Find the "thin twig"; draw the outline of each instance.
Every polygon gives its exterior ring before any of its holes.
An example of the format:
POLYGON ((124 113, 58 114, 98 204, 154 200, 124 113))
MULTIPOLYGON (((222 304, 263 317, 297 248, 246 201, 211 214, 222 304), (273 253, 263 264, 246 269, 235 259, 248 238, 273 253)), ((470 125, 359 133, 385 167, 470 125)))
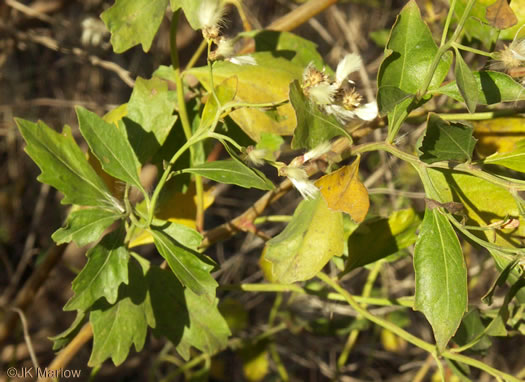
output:
POLYGON ((294 29, 306 22, 329 7, 337 2, 337 0, 319 0, 315 1, 309 1, 271 23, 266 29, 269 29, 281 31, 289 31, 294 29))
POLYGON ((44 22, 48 23, 52 25, 56 25, 57 21, 53 18, 44 13, 38 11, 34 9, 15 0, 5 0, 5 4, 18 11, 26 15, 27 16, 32 17, 44 22))
POLYGON ((128 86, 133 87, 134 81, 131 77, 130 72, 113 62, 101 59, 94 55, 90 54, 83 50, 77 47, 71 48, 67 48, 60 46, 59 42, 51 37, 38 35, 15 30, 14 30, 0 21, 0 28, 18 39, 33 42, 55 51, 76 56, 89 62, 94 66, 98 66, 109 71, 113 72, 119 76, 128 86))
MULTIPOLYGON (((280 31, 290 31, 298 27, 337 2, 337 0, 318 0, 314 1, 309 1, 276 20, 266 27, 265 29, 280 31)), ((245 54, 254 51, 255 47, 255 43, 252 39, 238 54, 245 54)))
POLYGON ((27 322, 24 314, 22 310, 18 308, 17 309, 16 307, 11 309, 16 312, 20 317, 21 322, 22 324, 24 335, 24 339, 28 349, 33 365, 36 369, 40 369, 39 364, 35 354, 31 339, 29 334, 27 322))
POLYGON ((0 105, 0 111, 10 108, 33 106, 44 106, 60 108, 72 108, 76 106, 83 106, 90 109, 99 109, 110 110, 115 108, 119 105, 111 104, 102 104, 92 101, 75 100, 61 99, 49 98, 41 97, 43 98, 38 98, 23 100, 17 100, 15 103, 9 104, 0 105))
POLYGON ((425 198, 426 194, 423 192, 412 192, 408 191, 400 190, 385 188, 371 188, 373 189, 368 189, 368 193, 371 194, 391 194, 404 197, 416 199, 421 199, 425 198))
POLYGON ((33 248, 36 240, 36 229, 40 224, 50 186, 46 184, 42 184, 40 190, 33 214, 29 229, 29 233, 26 238, 20 261, 19 261, 14 274, 8 286, 5 290, 0 299, 0 303, 6 303, 15 291, 26 268, 35 252, 33 248))
POLYGON ((215 228, 204 233, 204 239, 201 245, 204 248, 208 247, 214 243, 225 239, 240 231, 257 233, 257 230, 253 222, 268 206, 276 201, 286 194, 291 189, 292 183, 287 178, 274 190, 268 192, 243 213, 234 219, 215 228))
MULTIPOLYGON (((12 306, 24 310, 33 300, 40 287, 47 279, 50 272, 60 260, 66 248, 66 245, 61 245, 59 246, 55 246, 49 250, 44 260, 38 267, 17 294, 12 306)), ((7 312, 3 320, 0 324, 0 345, 5 341, 12 332, 17 322, 17 315, 13 312, 7 312)))

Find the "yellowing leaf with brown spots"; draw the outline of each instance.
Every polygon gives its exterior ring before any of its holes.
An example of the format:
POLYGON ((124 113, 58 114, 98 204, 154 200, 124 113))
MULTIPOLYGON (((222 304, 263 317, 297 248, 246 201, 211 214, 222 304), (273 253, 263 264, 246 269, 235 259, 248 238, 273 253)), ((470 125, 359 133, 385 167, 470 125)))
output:
POLYGON ((483 158, 497 152, 501 153, 512 152, 515 148, 516 143, 525 138, 525 118, 497 118, 489 120, 474 122, 474 135, 478 140, 475 150, 483 158))
POLYGON ((368 193, 365 187, 359 179, 358 174, 360 160, 359 156, 351 165, 347 165, 332 173, 321 177, 315 184, 320 190, 330 209, 347 213, 356 222, 361 223, 365 218, 369 208, 369 200, 368 193))
POLYGON ((331 211, 323 197, 319 196, 315 199, 303 200, 297 207, 291 220, 282 232, 267 242, 259 262, 265 277, 268 281, 287 284, 311 279, 335 256, 341 256, 343 252, 344 232, 343 213, 331 211))

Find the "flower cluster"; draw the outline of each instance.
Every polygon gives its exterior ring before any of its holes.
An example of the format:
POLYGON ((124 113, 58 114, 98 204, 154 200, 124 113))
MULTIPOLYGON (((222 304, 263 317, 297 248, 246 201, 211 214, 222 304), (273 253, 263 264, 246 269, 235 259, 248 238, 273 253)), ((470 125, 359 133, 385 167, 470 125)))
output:
POLYGON ((216 49, 208 55, 210 60, 226 60, 238 65, 256 65, 255 59, 250 56, 235 56, 234 45, 234 40, 222 36, 220 32, 221 28, 224 24, 225 4, 224 0, 202 0, 198 12, 198 18, 202 31, 203 37, 208 41, 212 41, 216 45, 216 49))
POLYGON ((360 69, 362 65, 362 61, 360 56, 356 54, 347 54, 338 65, 335 74, 335 79, 332 79, 324 70, 320 71, 311 63, 305 68, 303 73, 302 84, 303 93, 311 100, 318 105, 328 114, 334 115, 341 123, 357 118, 368 121, 375 119, 378 113, 377 103, 373 102, 362 104, 362 97, 353 86, 354 82, 346 79, 350 74, 360 69))
POLYGON ((517 37, 521 30, 525 25, 518 29, 514 38, 510 45, 506 46, 500 51, 495 54, 496 63, 492 67, 499 69, 505 69, 512 77, 523 77, 523 69, 525 66, 525 38, 519 39, 517 37), (517 75, 513 75, 513 73, 518 73, 517 75))
POLYGON ((513 40, 511 44, 505 47, 498 53, 497 57, 505 69, 509 70, 517 68, 521 66, 525 65, 525 38, 520 40, 513 40))
POLYGON ((308 161, 317 159, 330 151, 331 145, 325 141, 303 155, 297 157, 287 166, 283 164, 279 169, 279 175, 288 177, 294 186, 305 199, 312 199, 317 197, 319 190, 309 178, 307 173, 303 165, 308 161))

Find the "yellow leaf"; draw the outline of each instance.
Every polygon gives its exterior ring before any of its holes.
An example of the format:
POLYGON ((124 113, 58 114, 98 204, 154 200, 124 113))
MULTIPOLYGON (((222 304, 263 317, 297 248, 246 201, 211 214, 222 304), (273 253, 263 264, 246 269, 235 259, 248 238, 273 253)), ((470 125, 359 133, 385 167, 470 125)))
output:
MULTIPOLYGON (((196 228, 196 221, 195 223, 197 199, 196 195, 195 184, 192 182, 185 193, 179 192, 173 193, 171 197, 163 200, 159 205, 157 214, 155 216, 156 218, 182 224, 194 229, 196 228)), ((150 233, 144 230, 136 235, 130 242, 130 247, 138 246, 153 243, 153 239, 150 233)), ((213 187, 211 187, 204 191, 204 211, 214 202, 213 187)))
MULTIPOLYGON (((250 55, 257 63, 257 65, 238 65, 225 61, 216 61, 213 66, 213 77, 215 85, 235 75, 238 81, 223 84, 230 87, 235 97, 235 101, 255 104, 259 103, 278 102, 288 99, 289 85, 294 79, 300 79, 304 68, 292 62, 281 57, 275 57, 269 52, 258 52, 250 55)), ((287 103, 278 107, 270 109, 247 107, 237 109, 229 115, 249 137, 258 142, 262 133, 273 133, 279 135, 292 135, 297 123, 295 112, 291 104, 287 103)), ((205 65, 204 67, 190 69, 188 73, 195 76, 208 91, 210 89, 209 70, 205 65)))
POLYGON ((360 181, 358 177, 358 173, 360 158, 359 156, 351 165, 347 165, 332 173, 321 177, 316 183, 327 203, 329 208, 336 211, 341 211, 349 214, 354 221, 359 223, 363 221, 369 209, 369 200, 368 193, 364 185, 360 181))
POLYGON ((297 208, 292 219, 281 233, 267 242, 259 263, 263 271, 264 276, 271 282, 283 283, 287 284, 307 280, 315 276, 328 262, 334 256, 340 256, 343 252, 344 230, 342 213, 330 210, 324 198, 320 197, 315 199, 302 201, 297 208))
POLYGON ((406 341, 396 335, 392 332, 386 329, 382 329, 380 334, 380 338, 382 345, 384 349, 390 352, 401 352, 405 350, 407 345, 406 341))
POLYGON ((250 382, 256 382, 260 381, 268 374, 269 368, 268 351, 266 346, 266 342, 262 341, 257 344, 245 347, 240 354, 240 355, 243 360, 243 373, 246 380, 250 382))
POLYGON ((476 147, 476 152, 483 158, 488 156, 496 152, 500 153, 513 151, 516 143, 525 138, 525 118, 497 118, 489 120, 474 122, 474 135, 478 140, 476 147))

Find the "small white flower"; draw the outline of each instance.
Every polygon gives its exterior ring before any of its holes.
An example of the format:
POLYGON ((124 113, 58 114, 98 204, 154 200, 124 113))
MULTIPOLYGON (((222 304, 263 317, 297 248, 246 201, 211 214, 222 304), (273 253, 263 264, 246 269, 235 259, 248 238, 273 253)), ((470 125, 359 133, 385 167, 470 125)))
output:
POLYGON ((257 63, 254 57, 247 55, 242 55, 244 56, 239 56, 228 58, 227 61, 237 65, 257 65, 257 63))
POLYGON ((376 118, 378 114, 378 109, 376 101, 362 105, 352 110, 348 110, 341 106, 337 105, 330 105, 325 108, 326 112, 335 116, 341 123, 345 123, 346 121, 358 118, 366 121, 370 121, 376 118))
POLYGON ((331 150, 331 146, 330 142, 326 141, 325 141, 304 154, 303 159, 304 157, 304 162, 307 162, 308 160, 317 159, 331 150))
POLYGON ((377 103, 378 102, 375 101, 368 103, 361 106, 355 109, 354 111, 358 118, 359 118, 366 121, 370 121, 375 119, 378 115, 378 108, 377 103))
POLYGON ((337 91, 337 87, 333 84, 323 82, 309 88, 308 89, 308 97, 318 105, 325 105, 332 104, 337 91))
POLYGON ((280 175, 283 175, 288 177, 294 186, 305 199, 313 199, 318 196, 319 189, 309 180, 306 172, 303 168, 299 167, 291 166, 283 167, 279 170, 280 175))
MULTIPOLYGON (((360 69, 362 65, 362 60, 360 56, 356 54, 352 53, 346 55, 339 63, 336 70, 336 81, 337 87, 341 86, 346 78, 352 73, 360 69)), ((348 81, 352 83, 352 81, 348 81)))
POLYGON ((347 121, 355 118, 356 114, 355 115, 355 111, 351 111, 346 109, 342 106, 333 104, 334 105, 329 105, 324 108, 324 110, 327 114, 335 116, 337 120, 343 124, 347 121))

